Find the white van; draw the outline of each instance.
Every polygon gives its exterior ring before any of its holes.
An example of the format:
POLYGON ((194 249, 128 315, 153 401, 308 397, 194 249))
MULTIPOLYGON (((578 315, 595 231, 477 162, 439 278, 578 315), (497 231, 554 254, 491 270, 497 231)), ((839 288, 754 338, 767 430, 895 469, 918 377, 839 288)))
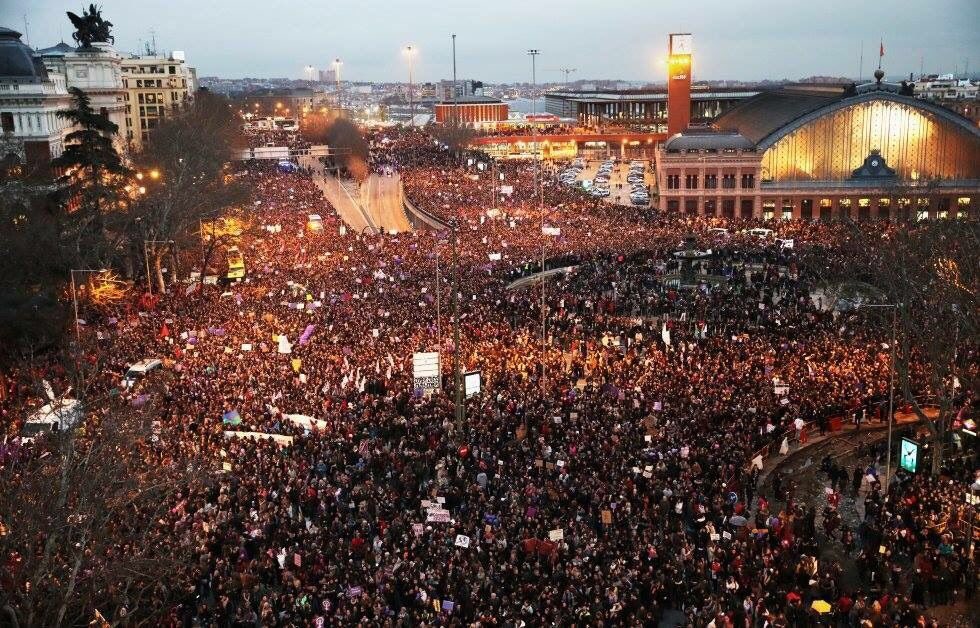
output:
POLYGON ((748 234, 757 237, 764 239, 771 237, 774 233, 773 230, 765 228, 753 228, 748 230, 748 234))
POLYGON ((318 214, 309 214, 308 217, 307 227, 309 231, 314 232, 318 232, 323 230, 323 224, 322 217, 318 214))
POLYGON ((22 435, 27 439, 32 439, 40 434, 51 432, 58 432, 68 430, 80 422, 84 415, 81 401, 75 399, 63 398, 58 400, 51 401, 40 408, 30 416, 26 420, 22 430, 22 435))
POLYGON ((123 378, 122 383, 123 387, 128 389, 133 387, 139 381, 148 373, 162 366, 162 361, 158 359, 148 358, 136 363, 130 366, 123 378))

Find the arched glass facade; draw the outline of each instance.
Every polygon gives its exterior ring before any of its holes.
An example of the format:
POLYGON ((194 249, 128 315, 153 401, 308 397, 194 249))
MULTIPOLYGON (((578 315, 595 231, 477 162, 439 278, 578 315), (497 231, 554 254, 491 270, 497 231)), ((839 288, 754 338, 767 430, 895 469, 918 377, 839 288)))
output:
POLYGON ((762 156, 762 179, 774 181, 840 181, 850 178, 853 170, 859 167, 872 150, 879 150, 890 168, 895 169, 901 180, 946 179, 980 179, 980 141, 966 130, 916 107, 887 100, 874 100, 845 107, 828 113, 777 140, 762 156))

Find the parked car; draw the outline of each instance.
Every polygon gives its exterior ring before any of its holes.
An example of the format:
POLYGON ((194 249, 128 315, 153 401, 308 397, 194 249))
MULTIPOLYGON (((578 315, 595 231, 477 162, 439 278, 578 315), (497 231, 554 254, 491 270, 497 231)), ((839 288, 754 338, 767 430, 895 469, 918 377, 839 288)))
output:
POLYGON ((163 362, 159 359, 153 358, 147 358, 130 366, 123 378, 122 383, 123 387, 128 389, 132 387, 149 373, 161 367, 163 362))

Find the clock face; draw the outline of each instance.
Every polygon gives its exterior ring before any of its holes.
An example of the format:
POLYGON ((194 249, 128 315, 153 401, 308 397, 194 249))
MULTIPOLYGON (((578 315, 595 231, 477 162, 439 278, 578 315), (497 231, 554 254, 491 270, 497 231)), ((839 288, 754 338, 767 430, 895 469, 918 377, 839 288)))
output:
POLYGON ((871 161, 871 166, 874 167, 878 167, 879 163, 877 159, 871 161))
POLYGON ((692 54, 692 34, 672 34, 670 37, 670 54, 692 54))

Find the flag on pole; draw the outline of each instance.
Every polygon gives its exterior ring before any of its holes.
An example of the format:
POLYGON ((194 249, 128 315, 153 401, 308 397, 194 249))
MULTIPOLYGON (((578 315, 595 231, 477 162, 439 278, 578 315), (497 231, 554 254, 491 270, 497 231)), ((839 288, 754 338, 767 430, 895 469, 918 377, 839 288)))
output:
POLYGON ((885 53, 883 45, 883 39, 880 43, 879 58, 883 57, 885 53))

